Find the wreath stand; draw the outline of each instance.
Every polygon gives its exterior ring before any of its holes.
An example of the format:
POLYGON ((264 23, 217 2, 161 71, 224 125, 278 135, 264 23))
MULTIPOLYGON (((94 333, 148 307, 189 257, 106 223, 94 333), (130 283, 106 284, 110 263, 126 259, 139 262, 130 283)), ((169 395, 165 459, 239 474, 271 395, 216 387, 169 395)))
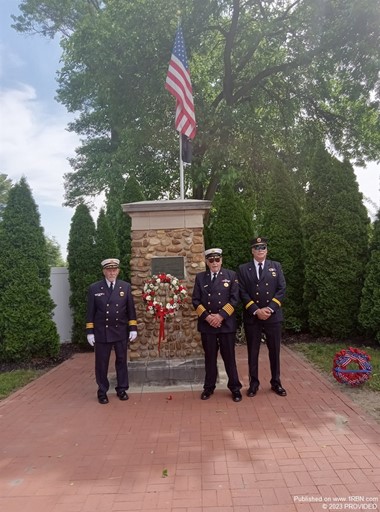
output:
MULTIPOLYGON (((182 358, 175 357, 176 354, 180 353, 184 335, 180 329, 175 340, 166 340, 165 325, 166 320, 175 321, 176 313, 186 302, 188 298, 187 290, 177 277, 170 274, 162 273, 148 277, 144 283, 142 298, 147 312, 154 317, 153 321, 159 322, 159 329, 158 340, 156 340, 154 331, 152 331, 149 345, 156 346, 160 357, 164 351, 163 358, 155 359, 148 358, 143 364, 147 373, 149 369, 149 376, 146 374, 141 384, 143 389, 147 382, 151 385, 176 385, 180 383, 190 385, 193 391, 193 384, 203 382, 204 376, 204 359, 186 359, 186 353, 181 354, 182 358)), ((129 367, 133 368, 134 364, 130 362, 129 367)))

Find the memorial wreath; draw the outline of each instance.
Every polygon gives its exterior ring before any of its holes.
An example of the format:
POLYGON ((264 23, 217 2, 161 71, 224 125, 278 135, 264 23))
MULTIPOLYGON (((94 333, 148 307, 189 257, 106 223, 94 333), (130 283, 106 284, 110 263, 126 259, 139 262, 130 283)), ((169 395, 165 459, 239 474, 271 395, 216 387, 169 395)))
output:
POLYGON ((333 377, 339 382, 347 384, 351 386, 358 386, 360 385, 369 379, 372 371, 372 367, 370 363, 370 356, 365 352, 356 348, 349 347, 349 349, 343 349, 334 356, 333 369, 333 377), (359 369, 346 369, 350 363, 356 363, 359 369))
POLYGON ((152 276, 147 279, 144 284, 142 298, 146 305, 146 311, 155 316, 160 321, 159 340, 158 348, 160 352, 161 339, 165 339, 165 333, 164 326, 166 316, 174 314, 187 299, 187 291, 178 278, 170 274, 161 273, 152 276))

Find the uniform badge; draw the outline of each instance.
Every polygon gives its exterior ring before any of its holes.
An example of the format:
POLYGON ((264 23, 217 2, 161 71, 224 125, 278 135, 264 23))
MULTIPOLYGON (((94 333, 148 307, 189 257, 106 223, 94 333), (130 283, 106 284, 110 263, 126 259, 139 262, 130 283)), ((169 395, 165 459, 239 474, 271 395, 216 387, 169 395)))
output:
POLYGON ((103 292, 101 293, 94 293, 96 294, 94 295, 100 297, 98 296, 103 296, 106 294, 103 292))
POLYGON ((118 294, 122 297, 125 295, 123 291, 120 291, 120 294, 118 294))

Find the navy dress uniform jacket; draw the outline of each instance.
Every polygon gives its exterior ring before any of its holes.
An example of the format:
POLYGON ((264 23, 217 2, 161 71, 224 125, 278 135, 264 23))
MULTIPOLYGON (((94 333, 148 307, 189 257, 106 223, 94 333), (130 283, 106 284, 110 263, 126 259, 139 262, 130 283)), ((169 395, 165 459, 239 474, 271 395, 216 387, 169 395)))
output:
POLYGON ((198 331, 202 333, 208 333, 210 334, 235 332, 237 328, 236 321, 235 309, 239 302, 239 287, 236 272, 225 268, 221 268, 214 283, 211 283, 212 276, 209 269, 196 275, 195 283, 192 298, 192 303, 198 316, 198 331), (224 319, 220 328, 215 329, 204 319, 211 313, 219 313, 224 319))
POLYGON ((94 334, 96 342, 108 342, 110 343, 127 340, 130 331, 137 331, 137 323, 134 302, 132 297, 130 284, 121 280, 117 280, 114 284, 114 291, 110 291, 104 279, 89 286, 87 301, 86 334, 94 334))
POLYGON ((238 276, 239 276, 240 297, 244 308, 243 319, 245 323, 250 324, 254 323, 256 319, 254 312, 258 309, 268 307, 272 309, 274 313, 264 322, 269 323, 274 323, 283 321, 282 304, 285 296, 286 284, 281 265, 279 262, 266 259, 264 264, 262 276, 258 279, 255 265, 253 261, 239 266, 238 276))

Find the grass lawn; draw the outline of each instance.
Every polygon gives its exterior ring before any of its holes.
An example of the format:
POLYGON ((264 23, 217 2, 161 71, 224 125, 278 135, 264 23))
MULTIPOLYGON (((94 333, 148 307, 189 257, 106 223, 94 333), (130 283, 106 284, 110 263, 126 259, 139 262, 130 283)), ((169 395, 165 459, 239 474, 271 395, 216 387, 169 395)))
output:
POLYGON ((11 393, 24 386, 36 378, 40 376, 44 372, 40 370, 15 370, 8 372, 4 372, 0 374, 0 399, 3 399, 10 395, 11 393))
MULTIPOLYGON (((332 375, 332 371, 334 356, 343 349, 347 349, 349 346, 344 346, 340 343, 320 343, 313 342, 309 343, 296 343, 287 346, 292 350, 300 352, 320 370, 329 374, 332 375)), ((380 391, 380 347, 368 347, 358 346, 357 348, 368 354, 371 358, 370 362, 372 366, 372 374, 369 380, 359 386, 363 390, 367 389, 373 391, 380 391)), ((350 364, 347 368, 348 369, 358 370, 358 364, 350 364)), ((350 345, 354 348, 356 345, 350 345)))

